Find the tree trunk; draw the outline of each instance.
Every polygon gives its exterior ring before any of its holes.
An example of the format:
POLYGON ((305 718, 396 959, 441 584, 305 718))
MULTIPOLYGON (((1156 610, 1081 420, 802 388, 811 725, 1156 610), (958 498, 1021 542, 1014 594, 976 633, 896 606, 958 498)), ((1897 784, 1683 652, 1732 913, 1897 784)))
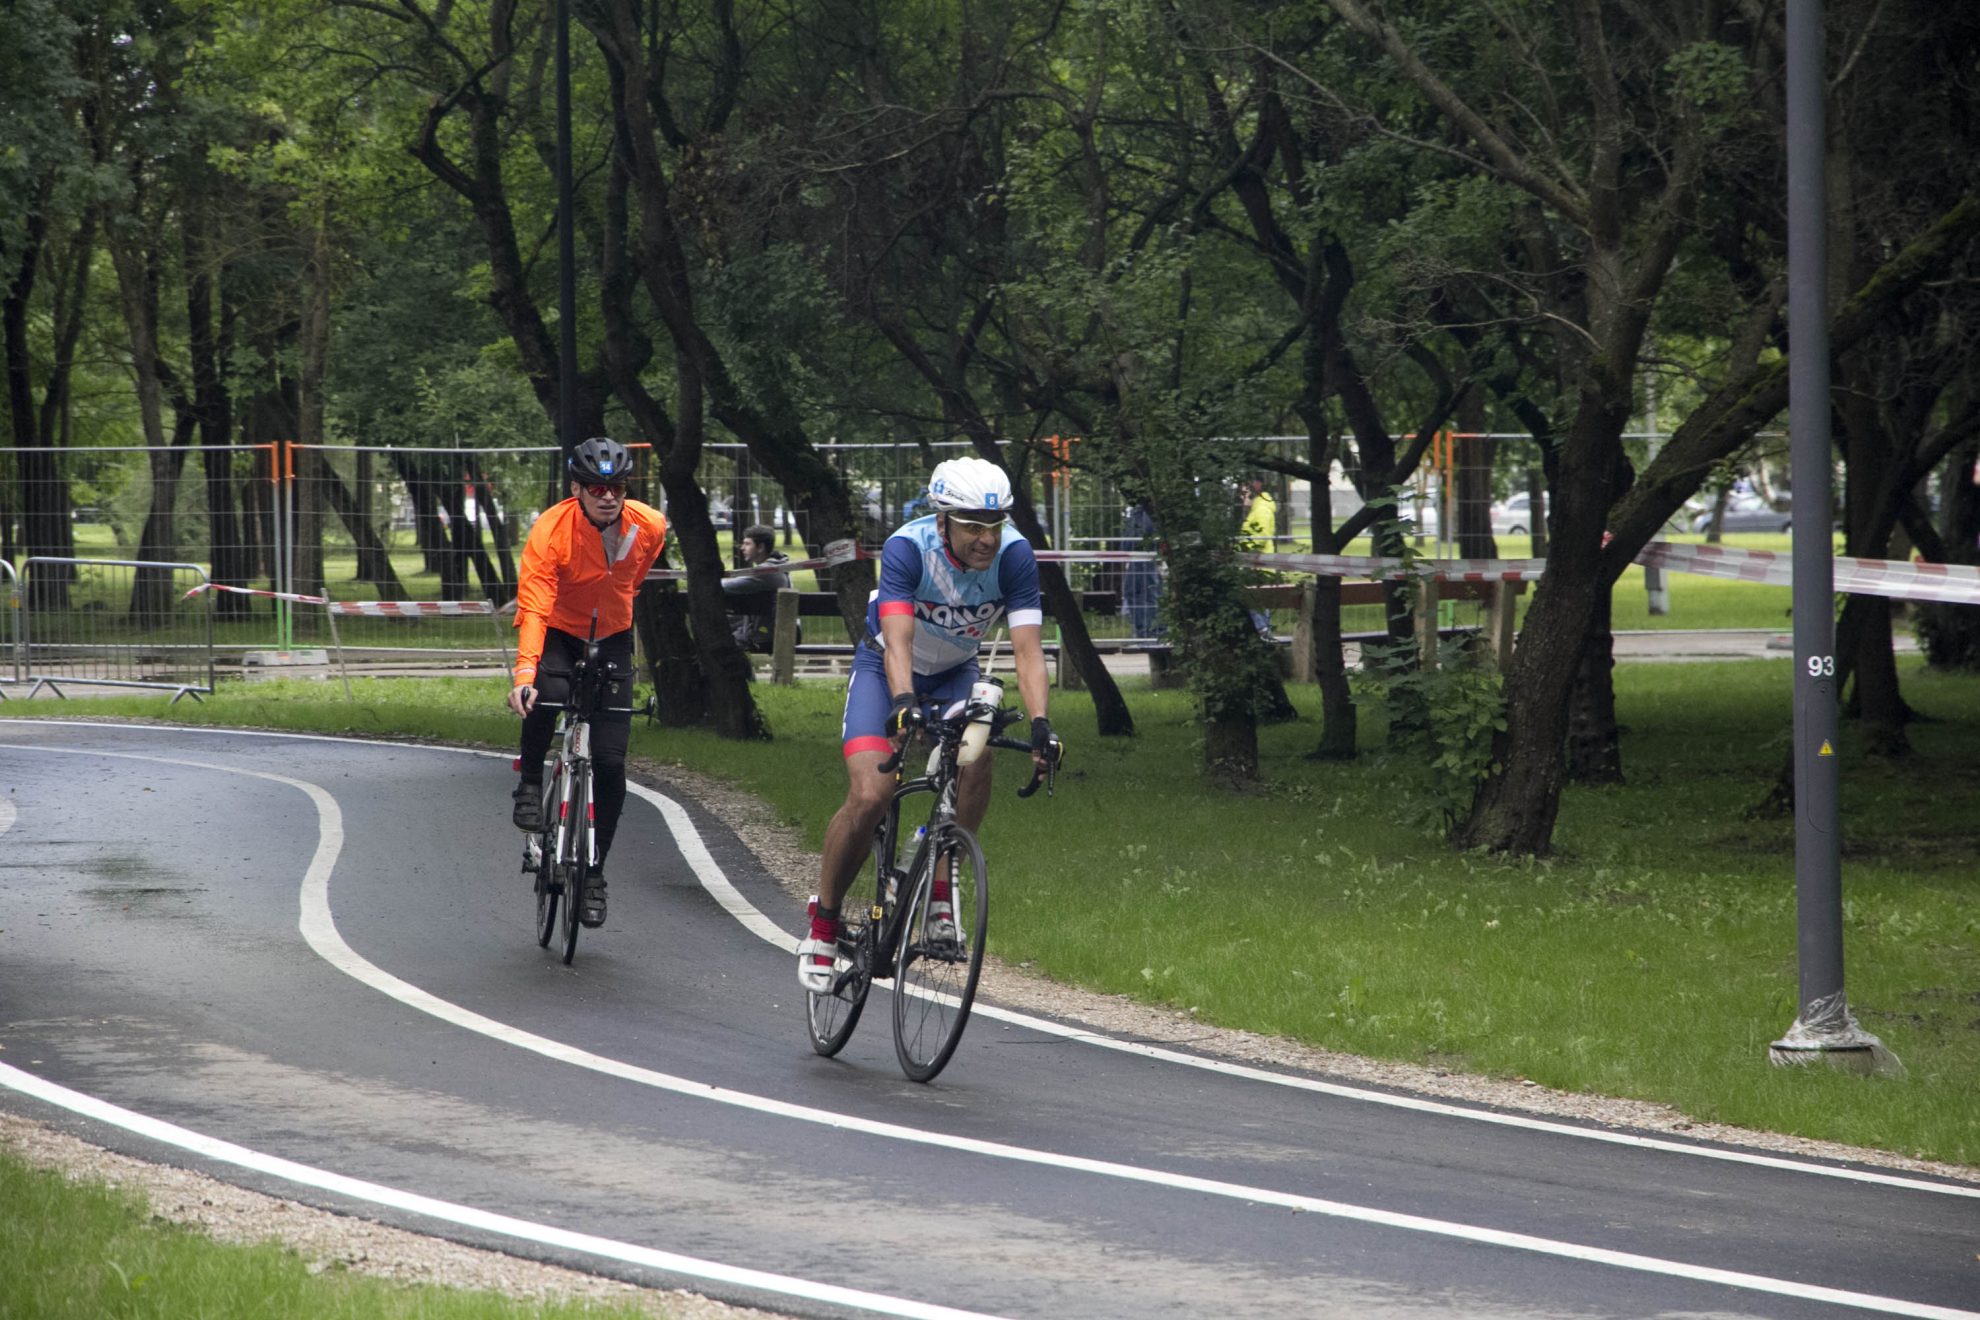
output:
MULTIPOLYGON (((28 309, 41 258, 45 221, 42 208, 37 205, 27 216, 27 238, 0 305, 0 331, 3 335, 11 426, 21 498, 22 541, 28 556, 69 557, 73 546, 66 487, 47 436, 37 432, 28 309)), ((67 610, 71 573, 38 571, 29 577, 30 610, 67 610)))
POLYGON ((1619 730, 1616 723, 1613 675, 1612 590, 1597 590, 1592 601, 1593 613, 1583 642, 1571 698, 1566 752, 1568 781, 1585 786, 1614 785, 1623 783, 1619 730))
POLYGON ((656 719, 667 728, 695 728, 710 722, 706 683, 687 618, 686 597, 670 582, 644 584, 635 601, 635 621, 643 654, 649 658, 651 680, 654 686, 656 719))
MULTIPOLYGON (((363 507, 324 454, 315 466, 318 481, 324 501, 353 538, 356 560, 355 580, 374 585, 381 600, 406 601, 408 594, 390 562, 389 552, 363 507)), ((359 490, 369 484, 360 480, 359 490)))
MULTIPOLYGON (((111 252, 117 276, 142 431, 147 447, 151 481, 150 506, 134 557, 141 561, 163 561, 176 559, 176 500, 185 451, 167 442, 164 413, 165 403, 158 343, 158 256, 148 237, 139 236, 111 242, 111 252)), ((134 571, 128 613, 141 626, 155 626, 170 618, 173 606, 171 570, 140 568, 134 571)))
MULTIPOLYGON (((207 227, 214 194, 209 188, 191 196, 181 215, 181 237, 186 284, 187 342, 194 411, 198 421, 208 530, 208 555, 213 583, 244 587, 248 580, 234 499, 231 444, 232 414, 223 365, 231 349, 233 316, 222 293, 221 324, 216 332, 214 304, 219 258, 207 227)), ((229 592, 218 592, 212 601, 216 618, 237 623, 251 618, 251 598, 229 592)))
POLYGON ((1500 768, 1477 788, 1468 817, 1452 828, 1450 839, 1457 847, 1536 856, 1548 853, 1563 781, 1569 698, 1577 673, 1581 673, 1600 602, 1610 589, 1602 558, 1604 519, 1612 503, 1621 431, 1629 412, 1629 389, 1612 374, 1594 366, 1561 458, 1552 552, 1528 612, 1507 678, 1507 727, 1494 738, 1494 760, 1500 768))
POLYGON ((514 598, 517 588, 517 569, 506 513, 498 508, 492 484, 476 459, 470 458, 471 472, 479 515, 487 524, 491 538, 495 544, 499 575, 497 590, 491 598, 499 604, 514 598))
POLYGON ((1849 655, 1854 681, 1850 703, 1861 722, 1865 754, 1893 759, 1911 752, 1906 727, 1913 713, 1901 694, 1892 638, 1892 601, 1880 596, 1852 595, 1847 598, 1837 629, 1838 656, 1849 655))
MULTIPOLYGON (((1344 661, 1341 621, 1341 578, 1320 575, 1316 580, 1316 596, 1312 621, 1314 676, 1322 697, 1322 730, 1320 740, 1309 758, 1328 761, 1351 760, 1357 755, 1358 715, 1344 661)), ((1331 515, 1319 513, 1317 502, 1324 492, 1316 493, 1315 528, 1321 526, 1317 520, 1331 515)))

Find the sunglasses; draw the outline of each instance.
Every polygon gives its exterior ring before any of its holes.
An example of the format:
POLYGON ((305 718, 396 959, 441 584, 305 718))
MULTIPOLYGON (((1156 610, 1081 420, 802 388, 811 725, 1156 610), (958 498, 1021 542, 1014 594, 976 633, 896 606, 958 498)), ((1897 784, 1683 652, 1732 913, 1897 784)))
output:
POLYGON ((947 516, 950 526, 964 528, 975 534, 982 534, 998 530, 1003 526, 1004 520, 1000 517, 990 521, 982 521, 964 518, 952 513, 947 516))
POLYGON ((625 495, 626 487, 622 485, 610 484, 587 484, 581 488, 594 499, 618 498, 623 499, 625 495))

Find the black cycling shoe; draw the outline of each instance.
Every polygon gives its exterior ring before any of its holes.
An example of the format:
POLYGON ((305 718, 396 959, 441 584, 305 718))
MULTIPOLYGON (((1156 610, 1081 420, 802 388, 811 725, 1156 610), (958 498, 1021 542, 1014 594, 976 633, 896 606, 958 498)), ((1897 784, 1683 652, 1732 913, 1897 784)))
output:
POLYGON ((528 832, 537 832, 542 828, 541 811, 542 784, 523 781, 513 792, 512 822, 519 829, 528 832))
POLYGON ((606 884, 602 872, 593 870, 585 876, 580 913, 580 923, 586 927, 599 927, 605 922, 607 909, 606 884))

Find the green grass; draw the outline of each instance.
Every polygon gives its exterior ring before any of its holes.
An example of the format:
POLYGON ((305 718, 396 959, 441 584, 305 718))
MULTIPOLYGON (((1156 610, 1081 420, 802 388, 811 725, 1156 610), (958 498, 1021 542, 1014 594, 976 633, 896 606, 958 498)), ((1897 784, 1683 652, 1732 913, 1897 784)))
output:
POLYGON ((394 1283, 333 1270, 315 1272, 301 1256, 272 1242, 254 1247, 224 1246, 197 1232, 152 1217, 142 1197, 96 1184, 73 1184, 58 1173, 30 1168, 16 1157, 0 1156, 0 1313, 11 1320, 136 1320, 193 1316, 206 1320, 558 1320, 651 1315, 647 1310, 582 1302, 530 1303, 493 1293, 394 1283))
MULTIPOLYGON (((1199 739, 1183 694, 1130 691, 1139 736, 1099 740, 1084 694, 1057 694, 1054 709, 1073 751, 1056 800, 1014 801, 1012 764, 983 834, 997 884, 994 948, 1055 978, 1183 1009, 1220 1024, 1285 1035, 1328 1048, 1669 1103, 1696 1117, 1980 1165, 1980 912, 1970 860, 1980 849, 1980 772, 1968 750, 1980 740, 1980 682, 1903 665, 1906 697, 1931 720, 1912 727, 1915 755, 1900 763, 1865 762, 1846 723, 1841 741, 1847 972, 1854 1011, 1908 1065, 1905 1076, 1870 1080, 1766 1065, 1766 1046, 1793 1022, 1796 994, 1793 823, 1746 819, 1788 754, 1789 669, 1786 661, 1621 668, 1616 675, 1627 787, 1566 792, 1550 861, 1516 862, 1450 852, 1431 820, 1417 760, 1385 754, 1370 728, 1357 764, 1307 762, 1317 737, 1311 688, 1293 694, 1309 718, 1262 730, 1265 786, 1241 796, 1207 791, 1198 780, 1199 739)), ((334 684, 292 682, 227 686, 213 702, 171 713, 192 722, 431 737, 508 746, 515 733, 489 680, 354 680, 357 703, 344 705, 334 684)), ((633 754, 717 774, 764 796, 816 846, 843 792, 836 743, 841 688, 816 682, 756 691, 779 738, 773 744, 731 745, 704 733, 636 728, 633 754)), ((116 699, 60 709, 163 715, 161 702, 116 699)))

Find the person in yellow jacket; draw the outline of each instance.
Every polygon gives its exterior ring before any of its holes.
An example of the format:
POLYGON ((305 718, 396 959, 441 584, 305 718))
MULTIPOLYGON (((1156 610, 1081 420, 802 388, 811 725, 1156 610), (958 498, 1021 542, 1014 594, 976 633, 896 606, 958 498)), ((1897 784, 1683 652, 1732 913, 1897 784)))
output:
MULTIPOLYGON (((1249 507, 1240 529, 1240 548, 1248 553, 1269 554, 1275 549, 1277 526, 1276 501, 1262 477, 1254 476, 1248 480, 1249 507)), ((1260 633, 1269 637, 1271 633, 1268 611, 1254 609, 1249 612, 1254 625, 1260 633)))
POLYGON ((626 447, 606 437, 594 437, 573 448, 566 462, 571 497, 545 511, 532 526, 521 557, 516 608, 517 649, 508 707, 523 719, 520 747, 521 779, 513 794, 512 823, 527 832, 541 828, 542 775, 558 712, 569 699, 572 671, 590 635, 598 639, 601 660, 617 666, 590 733, 598 865, 586 875, 579 918, 587 927, 602 924, 606 910, 604 865, 626 797, 625 761, 632 719, 633 649, 633 599, 664 546, 667 524, 662 512, 625 496, 633 465, 626 447))

